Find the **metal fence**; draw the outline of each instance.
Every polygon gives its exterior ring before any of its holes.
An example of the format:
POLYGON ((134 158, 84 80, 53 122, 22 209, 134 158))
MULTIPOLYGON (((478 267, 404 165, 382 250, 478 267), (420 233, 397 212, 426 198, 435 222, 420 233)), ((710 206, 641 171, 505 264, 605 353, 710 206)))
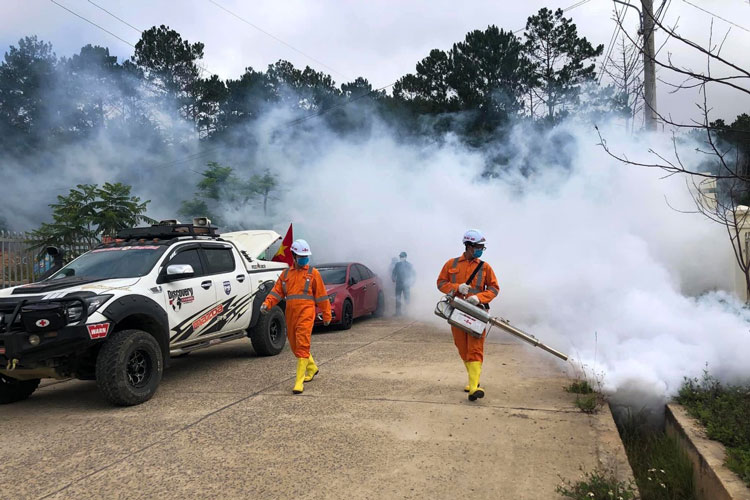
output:
MULTIPOLYGON (((37 246, 38 242, 34 241, 28 233, 0 231, 0 289, 34 282, 53 265, 53 259, 44 252, 44 248, 37 246)), ((89 250, 89 246, 83 242, 64 248, 67 256, 75 256, 89 250)))

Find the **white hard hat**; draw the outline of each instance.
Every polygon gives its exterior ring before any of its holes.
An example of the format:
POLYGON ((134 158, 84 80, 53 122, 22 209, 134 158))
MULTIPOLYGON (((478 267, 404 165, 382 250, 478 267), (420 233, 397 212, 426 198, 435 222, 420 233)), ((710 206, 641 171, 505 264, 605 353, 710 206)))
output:
POLYGON ((309 256, 312 254, 309 245, 306 241, 302 239, 298 239, 293 242, 291 246, 291 251, 295 254, 299 256, 309 256))
POLYGON ((468 243, 475 244, 485 244, 486 240, 482 232, 478 230, 474 229, 470 229, 464 233, 463 240, 464 244, 468 243))

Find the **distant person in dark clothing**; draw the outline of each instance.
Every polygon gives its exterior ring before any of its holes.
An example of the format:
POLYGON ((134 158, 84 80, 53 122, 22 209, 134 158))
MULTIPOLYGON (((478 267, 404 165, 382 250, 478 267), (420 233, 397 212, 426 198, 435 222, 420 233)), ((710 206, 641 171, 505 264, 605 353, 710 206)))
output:
POLYGON ((406 260, 407 256, 406 252, 401 252, 399 256, 400 260, 394 265, 392 272, 392 280, 396 286, 395 290, 396 296, 396 316, 400 316, 402 311, 401 295, 408 306, 410 299, 410 289, 414 282, 415 277, 415 273, 412 265, 406 260))

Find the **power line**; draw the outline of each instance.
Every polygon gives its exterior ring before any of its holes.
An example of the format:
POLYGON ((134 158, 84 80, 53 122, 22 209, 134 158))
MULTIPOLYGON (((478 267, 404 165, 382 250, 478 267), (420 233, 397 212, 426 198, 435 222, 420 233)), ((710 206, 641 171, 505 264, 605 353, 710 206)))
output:
MULTIPOLYGON (((382 91, 396 84, 396 81, 385 86, 371 90, 361 95, 343 102, 318 111, 309 115, 292 120, 281 126, 280 128, 287 128, 323 115, 336 109, 341 108, 351 103, 374 93, 382 91)), ((54 0, 50 1, 79 18, 107 33, 134 48, 134 45, 86 18, 54 0)), ((198 159, 207 155, 220 148, 213 148, 202 152, 194 154, 182 159, 164 164, 157 167, 160 168, 198 159)), ((102 8, 103 10, 116 19, 134 29, 139 30, 107 10, 102 8)), ((154 89, 161 90, 148 80, 142 82, 149 85, 154 89)), ((97 7, 101 8, 90 0, 88 1, 97 7)))
POLYGON ((746 28, 742 26, 713 13, 693 3, 688 0, 681 0, 691 6, 704 12, 729 24, 739 28, 749 33, 750 33, 750 29, 746 28))
MULTIPOLYGON (((111 35, 135 49, 136 46, 127 41, 123 39, 99 25, 93 22, 68 8, 60 4, 54 0, 49 0, 53 3, 59 6, 65 10, 85 21, 93 25, 103 31, 111 35)), ((164 89, 160 88, 152 81, 146 79, 140 81, 150 87, 158 93, 162 92, 164 89)))
POLYGON ((143 33, 142 29, 137 28, 129 23, 120 18, 108 10, 97 4, 91 0, 88 0, 88 2, 106 13, 112 17, 116 19, 122 23, 128 26, 139 33, 143 33))
MULTIPOLYGON (((579 1, 562 9, 564 13, 574 9, 583 5, 587 3, 592 0, 579 0, 579 1)), ((513 30, 513 34, 516 34, 525 30, 525 27, 514 31, 513 30)))
MULTIPOLYGON (((662 2, 655 14, 655 18, 660 24, 666 16, 666 13, 671 5, 671 0, 662 0, 662 2)), ((635 50, 633 54, 630 59, 627 63, 626 67, 635 68, 636 64, 635 60, 640 54, 640 50, 635 50)), ((609 55, 604 62, 603 69, 605 68, 609 60, 609 55)), ((599 84, 601 84, 603 77, 601 73, 600 75, 599 84)), ((660 52, 664 45, 662 45, 657 52, 656 55, 660 52)), ((644 72, 642 68, 639 75, 644 72)), ((622 23, 618 22, 618 26, 622 23)))
POLYGON ((300 50, 288 43, 263 29, 247 20, 213 0, 208 0, 208 1, 229 14, 248 25, 300 54, 315 62, 346 79, 350 78, 319 60, 300 50))
MULTIPOLYGON (((601 84, 611 53, 613 49, 617 34, 619 34, 621 27, 620 13, 617 9, 617 5, 614 6, 616 19, 615 23, 615 27, 610 38, 607 49, 606 54, 603 60, 602 68, 599 77, 598 84, 601 84)), ((624 9, 628 7, 623 7, 624 9)))
MULTIPOLYGON (((88 0, 89 3, 100 9, 115 19, 131 28, 136 31, 142 34, 143 31, 129 23, 123 19, 119 17, 110 11, 104 8, 91 0, 88 0)), ((201 72, 201 76, 204 76, 207 72, 209 75, 214 74, 218 74, 213 72, 208 68, 204 65, 196 63, 196 65, 201 72)))
POLYGON ((136 46, 108 30, 84 17, 54 0, 50 0, 53 4, 57 5, 72 14, 90 24, 96 27, 114 37, 133 48, 136 46))

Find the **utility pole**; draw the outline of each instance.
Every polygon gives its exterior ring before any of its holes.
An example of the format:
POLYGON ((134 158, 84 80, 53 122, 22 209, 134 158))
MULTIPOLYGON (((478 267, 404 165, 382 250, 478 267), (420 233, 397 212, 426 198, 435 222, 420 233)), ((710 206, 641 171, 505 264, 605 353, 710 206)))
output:
POLYGON ((644 69, 644 100, 645 126, 647 130, 656 130, 657 120, 656 82, 655 77, 655 50, 653 0, 641 0, 642 8, 643 50, 642 49, 644 69))

